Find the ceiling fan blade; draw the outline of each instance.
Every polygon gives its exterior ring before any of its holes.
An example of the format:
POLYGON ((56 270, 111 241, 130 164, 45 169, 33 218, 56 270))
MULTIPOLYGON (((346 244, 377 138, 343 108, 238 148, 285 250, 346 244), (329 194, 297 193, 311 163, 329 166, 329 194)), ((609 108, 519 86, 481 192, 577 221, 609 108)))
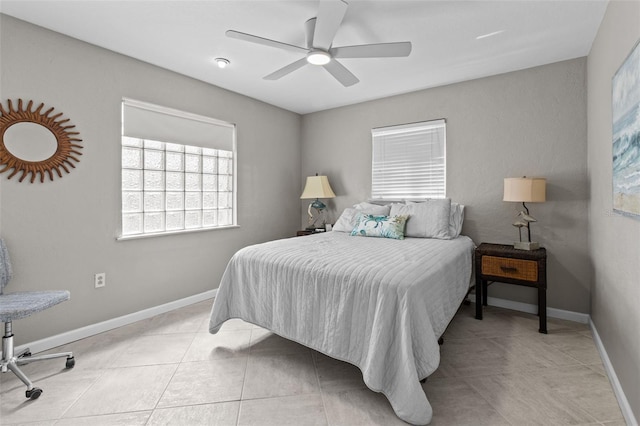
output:
POLYGON ((314 49, 313 48, 313 39, 315 30, 315 26, 317 18, 311 18, 305 22, 305 35, 306 47, 310 50, 314 49))
POLYGON ((286 66, 262 78, 268 80, 276 80, 298 69, 307 64, 307 59, 305 57, 286 66))
POLYGON ((345 15, 348 4, 342 0, 320 0, 320 4, 316 21, 312 47, 323 50, 328 51, 331 46, 336 33, 345 15))
POLYGON ((336 58, 368 58, 391 57, 404 57, 409 56, 412 48, 411 42, 396 42, 392 43, 388 43, 372 44, 349 46, 338 47, 330 49, 330 54, 336 58))
POLYGON ((344 86, 347 87, 351 86, 359 82, 359 79, 354 75, 346 68, 336 60, 332 59, 329 63, 323 66, 326 70, 344 86))
POLYGON ((308 49, 301 47, 277 41, 260 37, 253 35, 232 30, 228 30, 225 34, 228 37, 250 42, 254 43, 287 50, 306 53, 308 49))

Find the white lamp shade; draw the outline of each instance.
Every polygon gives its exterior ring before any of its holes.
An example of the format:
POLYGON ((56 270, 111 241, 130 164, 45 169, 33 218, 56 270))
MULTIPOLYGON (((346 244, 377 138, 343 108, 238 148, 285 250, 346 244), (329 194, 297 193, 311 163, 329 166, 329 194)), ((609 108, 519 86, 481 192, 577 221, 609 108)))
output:
POLYGON ((330 198, 334 198, 335 194, 332 189, 329 183, 327 176, 309 176, 306 180, 306 184, 302 194, 300 198, 303 199, 330 198))
POLYGON ((532 178, 522 177, 520 178, 504 178, 504 194, 503 201, 514 202, 546 202, 546 179, 542 178, 532 178))

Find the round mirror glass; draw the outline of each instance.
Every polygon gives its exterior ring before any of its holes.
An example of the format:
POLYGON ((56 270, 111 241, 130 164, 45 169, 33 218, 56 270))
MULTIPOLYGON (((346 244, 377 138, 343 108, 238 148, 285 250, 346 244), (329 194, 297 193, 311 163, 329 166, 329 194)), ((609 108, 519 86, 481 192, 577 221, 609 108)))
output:
POLYGON ((35 162, 46 160, 55 154, 58 144, 56 137, 48 128, 39 124, 28 122, 21 122, 12 125, 6 130, 3 139, 4 145, 9 152, 16 157, 25 161, 35 162))

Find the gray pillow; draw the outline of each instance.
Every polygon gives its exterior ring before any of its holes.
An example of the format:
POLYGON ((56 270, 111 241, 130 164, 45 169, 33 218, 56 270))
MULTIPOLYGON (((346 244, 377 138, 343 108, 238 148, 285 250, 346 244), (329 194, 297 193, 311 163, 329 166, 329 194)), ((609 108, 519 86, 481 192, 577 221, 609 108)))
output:
POLYGON ((451 201, 448 197, 444 199, 438 199, 428 200, 424 202, 407 204, 392 204, 390 215, 410 215, 406 224, 405 237, 448 239, 452 238, 449 232, 449 227, 451 207, 451 201))

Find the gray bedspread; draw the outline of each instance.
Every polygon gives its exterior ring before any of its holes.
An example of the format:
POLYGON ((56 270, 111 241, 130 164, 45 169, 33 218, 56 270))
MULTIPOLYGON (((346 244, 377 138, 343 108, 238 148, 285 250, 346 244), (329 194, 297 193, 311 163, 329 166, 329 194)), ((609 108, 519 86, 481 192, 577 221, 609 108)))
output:
POLYGON ((419 382, 437 369, 440 358, 438 341, 468 291, 472 269, 473 242, 467 237, 462 236, 452 240, 409 238, 398 240, 352 236, 344 233, 329 232, 322 234, 279 240, 247 247, 237 252, 230 261, 224 274, 213 305, 209 328, 211 333, 216 333, 225 321, 232 318, 239 318, 270 330, 283 337, 300 343, 334 358, 354 364, 362 370, 364 382, 371 390, 384 393, 398 417, 411 424, 428 424, 432 417, 432 409, 419 382))

